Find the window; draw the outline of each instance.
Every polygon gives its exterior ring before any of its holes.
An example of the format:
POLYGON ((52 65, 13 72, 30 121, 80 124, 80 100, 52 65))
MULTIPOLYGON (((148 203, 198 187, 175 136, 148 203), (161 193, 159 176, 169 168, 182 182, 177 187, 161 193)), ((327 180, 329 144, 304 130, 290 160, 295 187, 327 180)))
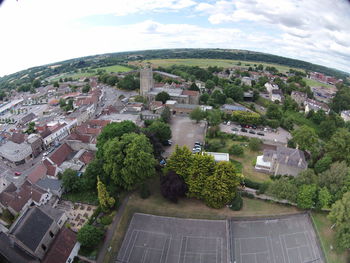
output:
POLYGON ((54 236, 54 235, 50 230, 49 234, 52 239, 54 236))
POLYGON ((41 247, 45 252, 47 248, 44 244, 43 245, 42 243, 41 247))

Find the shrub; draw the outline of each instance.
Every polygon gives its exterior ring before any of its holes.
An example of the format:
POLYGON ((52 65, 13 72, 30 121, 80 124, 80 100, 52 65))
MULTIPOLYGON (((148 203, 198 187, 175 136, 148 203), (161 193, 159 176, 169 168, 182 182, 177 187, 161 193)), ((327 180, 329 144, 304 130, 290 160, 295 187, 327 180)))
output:
POLYGON ((238 145, 234 145, 229 149, 229 153, 233 155, 240 156, 242 156, 244 154, 244 150, 242 146, 238 145))
POLYGON ((262 184, 258 182, 253 181, 247 178, 245 178, 244 181, 246 187, 252 188, 258 190, 259 190, 262 184))
POLYGON ((111 215, 106 215, 102 217, 101 216, 100 222, 101 224, 106 225, 110 225, 113 221, 113 216, 111 215))
POLYGON ((261 147, 262 141, 260 139, 256 138, 251 138, 249 142, 249 149, 252 151, 259 151, 261 147))
POLYGON ((263 194, 266 192, 269 186, 269 183, 267 182, 263 182, 265 183, 261 183, 257 192, 256 192, 258 195, 263 194))
POLYGON ((256 197, 252 194, 247 192, 242 191, 244 192, 241 192, 241 197, 245 197, 253 199, 256 197))
POLYGON ((149 188, 146 184, 142 184, 140 188, 140 192, 139 193, 141 198, 143 199, 147 199, 151 194, 149 188))
POLYGON ((242 210, 241 209, 243 205, 243 200, 241 196, 241 193, 239 192, 237 192, 235 196, 230 205, 230 209, 236 211, 242 210))

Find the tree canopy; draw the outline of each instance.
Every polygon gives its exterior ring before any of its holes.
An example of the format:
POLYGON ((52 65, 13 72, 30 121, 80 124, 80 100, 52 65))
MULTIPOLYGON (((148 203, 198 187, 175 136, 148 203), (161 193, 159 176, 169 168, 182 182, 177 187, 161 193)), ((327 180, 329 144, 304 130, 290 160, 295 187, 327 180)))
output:
POLYGON ((189 117, 193 120, 197 121, 195 122, 197 123, 205 118, 205 112, 201 110, 201 108, 199 107, 197 107, 191 112, 189 117))
POLYGON ((167 92, 163 91, 159 93, 158 93, 155 98, 156 101, 162 101, 163 105, 167 100, 170 100, 170 96, 167 92))

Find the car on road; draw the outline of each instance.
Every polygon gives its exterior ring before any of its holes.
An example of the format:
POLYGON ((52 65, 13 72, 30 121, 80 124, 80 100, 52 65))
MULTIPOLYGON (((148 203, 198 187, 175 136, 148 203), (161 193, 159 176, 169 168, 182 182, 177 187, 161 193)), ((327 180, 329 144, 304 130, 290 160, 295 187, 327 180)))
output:
POLYGON ((264 136, 265 136, 265 134, 261 132, 258 132, 257 135, 264 136))
POLYGON ((256 134, 256 132, 252 130, 249 130, 249 133, 252 134, 256 134))
POLYGON ((15 176, 19 176, 23 173, 19 172, 15 172, 14 174, 15 176))
POLYGON ((243 128, 242 127, 241 132, 247 132, 247 129, 243 128))

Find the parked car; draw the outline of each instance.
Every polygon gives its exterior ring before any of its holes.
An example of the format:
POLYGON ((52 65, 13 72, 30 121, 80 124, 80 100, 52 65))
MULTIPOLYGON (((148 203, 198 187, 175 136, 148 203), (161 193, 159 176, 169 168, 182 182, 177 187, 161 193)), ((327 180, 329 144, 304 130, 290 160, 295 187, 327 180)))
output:
POLYGON ((227 123, 228 126, 232 124, 231 123, 229 120, 227 123))
POLYGON ((241 132, 247 132, 247 129, 243 128, 242 127, 241 132))
POLYGON ((164 144, 162 145, 167 146, 171 146, 172 145, 172 141, 170 140, 168 140, 162 143, 164 144))
POLYGON ((252 130, 249 130, 249 133, 252 134, 256 134, 256 132, 252 130))
POLYGON ((233 128, 230 130, 235 131, 239 131, 239 129, 237 128, 233 128))
POLYGON ((264 136, 265 134, 261 132, 258 132, 257 135, 264 136))
POLYGON ((201 143, 197 141, 197 142, 194 143, 194 145, 197 145, 202 146, 202 143, 201 143))
POLYGON ((15 172, 14 175, 16 176, 20 176, 21 174, 21 172, 15 172))

